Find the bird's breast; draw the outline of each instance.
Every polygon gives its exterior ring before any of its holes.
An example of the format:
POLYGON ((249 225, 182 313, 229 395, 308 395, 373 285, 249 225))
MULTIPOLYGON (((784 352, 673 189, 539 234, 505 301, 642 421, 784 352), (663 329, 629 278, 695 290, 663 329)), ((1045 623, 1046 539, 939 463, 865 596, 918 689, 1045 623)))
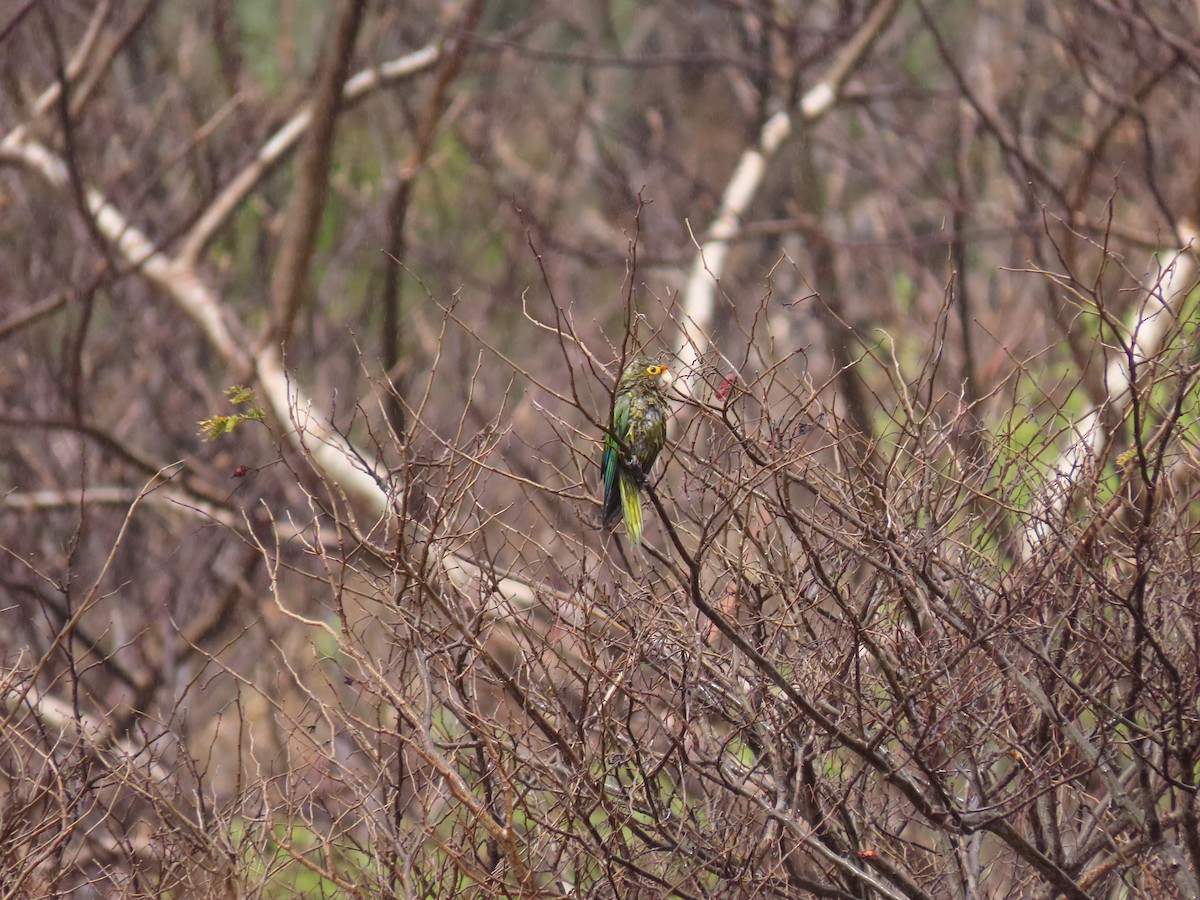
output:
POLYGON ((656 402, 653 398, 636 398, 630 403, 630 428, 629 451, 644 465, 649 465, 662 447, 665 437, 666 411, 661 403, 656 402))

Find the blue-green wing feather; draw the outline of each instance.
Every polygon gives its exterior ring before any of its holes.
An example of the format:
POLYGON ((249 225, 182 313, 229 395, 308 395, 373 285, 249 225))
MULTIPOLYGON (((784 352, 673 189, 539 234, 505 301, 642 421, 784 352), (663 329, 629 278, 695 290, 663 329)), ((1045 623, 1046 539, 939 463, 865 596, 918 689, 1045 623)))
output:
POLYGON ((623 440, 627 439, 629 431, 629 399, 627 395, 622 394, 617 396, 614 405, 611 433, 606 436, 601 468, 604 485, 604 521, 611 524, 621 507, 621 494, 618 482, 618 473, 622 467, 620 463, 620 449, 612 435, 617 435, 623 440))

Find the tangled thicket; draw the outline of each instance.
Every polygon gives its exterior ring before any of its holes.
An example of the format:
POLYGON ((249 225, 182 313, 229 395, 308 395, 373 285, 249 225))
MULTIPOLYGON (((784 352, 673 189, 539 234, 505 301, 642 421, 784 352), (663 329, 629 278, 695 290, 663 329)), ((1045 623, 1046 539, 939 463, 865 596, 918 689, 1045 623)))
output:
POLYGON ((1200 33, 1176 4, 1025 4, 1017 11, 963 3, 599 3, 588 9, 469 0, 399 13, 386 4, 260 4, 22 4, 0 28, 0 242, 0 342, 0 549, 0 897, 556 896, 901 898, 1200 895, 1200 596, 1196 411, 1194 117, 1200 33), (598 451, 621 362, 642 346, 671 361, 676 375, 670 442, 648 484, 644 548, 599 528, 598 451))

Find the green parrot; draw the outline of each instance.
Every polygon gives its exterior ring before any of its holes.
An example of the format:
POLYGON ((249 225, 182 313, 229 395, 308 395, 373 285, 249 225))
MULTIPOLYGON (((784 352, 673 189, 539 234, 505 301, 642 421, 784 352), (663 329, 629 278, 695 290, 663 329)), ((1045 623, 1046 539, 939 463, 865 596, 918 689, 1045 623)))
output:
POLYGON ((623 510, 627 535, 634 545, 640 545, 642 533, 642 514, 640 490, 656 458, 665 444, 668 409, 666 391, 669 375, 667 368, 639 355, 624 370, 617 385, 610 433, 606 435, 601 465, 604 488, 604 525, 610 525, 623 510))

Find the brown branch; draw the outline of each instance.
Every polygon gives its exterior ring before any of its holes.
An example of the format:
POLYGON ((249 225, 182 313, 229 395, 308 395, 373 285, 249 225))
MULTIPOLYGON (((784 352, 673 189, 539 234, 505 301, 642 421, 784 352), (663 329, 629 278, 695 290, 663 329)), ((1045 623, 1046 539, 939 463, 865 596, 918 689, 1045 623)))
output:
POLYGON ((333 37, 326 48, 320 72, 307 148, 300 162, 297 183, 287 210, 284 228, 271 282, 272 326, 266 333, 267 341, 283 345, 287 344, 308 283, 308 274, 326 199, 336 122, 343 98, 343 89, 367 0, 344 0, 333 37))
MULTIPOLYGON (((401 301, 401 267, 406 257, 406 226, 415 180, 426 162, 439 124, 447 108, 447 94, 451 85, 460 73, 471 45, 470 38, 478 24, 484 5, 483 0, 472 0, 464 11, 460 21, 438 52, 441 61, 431 94, 408 155, 399 167, 398 179, 388 204, 387 215, 389 230, 385 257, 381 301, 383 312, 383 325, 380 341, 382 366, 389 379, 397 377, 396 369, 401 353, 400 313, 401 301)), ((406 427, 403 404, 398 396, 390 393, 384 407, 394 435, 403 435, 406 427)))

